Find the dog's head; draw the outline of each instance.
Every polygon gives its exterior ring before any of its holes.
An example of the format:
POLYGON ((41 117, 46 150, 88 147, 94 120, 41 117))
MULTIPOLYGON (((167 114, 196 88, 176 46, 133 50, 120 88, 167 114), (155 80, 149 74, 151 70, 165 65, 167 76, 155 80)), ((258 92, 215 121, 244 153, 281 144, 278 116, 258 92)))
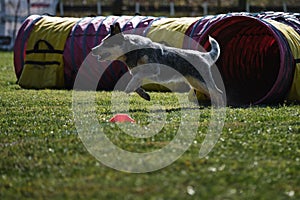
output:
POLYGON ((123 44, 124 42, 124 36, 121 30, 119 23, 115 23, 115 24, 110 26, 110 34, 104 38, 100 44, 92 49, 92 55, 97 56, 99 60, 115 60, 117 59, 124 54, 123 44))

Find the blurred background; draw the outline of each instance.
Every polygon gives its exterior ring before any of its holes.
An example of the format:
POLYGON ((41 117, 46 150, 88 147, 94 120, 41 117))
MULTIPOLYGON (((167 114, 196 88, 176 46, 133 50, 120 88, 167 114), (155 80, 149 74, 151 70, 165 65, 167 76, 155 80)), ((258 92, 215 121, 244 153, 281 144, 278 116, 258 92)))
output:
POLYGON ((269 10, 278 11, 300 12, 300 0, 111 0, 64 0, 64 14, 70 16, 80 16, 90 14, 103 14, 101 15, 116 14, 131 15, 138 12, 142 15, 161 16, 192 16, 212 14, 232 12, 248 11, 249 12, 257 12, 269 10), (101 4, 101 11, 97 10, 97 4, 99 8, 99 4, 101 4))
POLYGON ((0 49, 12 49, 13 42, 16 34, 23 21, 30 15, 35 14, 46 14, 60 16, 76 17, 104 15, 134 15, 138 12, 140 15, 161 16, 172 17, 212 15, 221 13, 236 12, 251 12, 272 11, 295 12, 300 12, 300 0, 0 0, 0 49))

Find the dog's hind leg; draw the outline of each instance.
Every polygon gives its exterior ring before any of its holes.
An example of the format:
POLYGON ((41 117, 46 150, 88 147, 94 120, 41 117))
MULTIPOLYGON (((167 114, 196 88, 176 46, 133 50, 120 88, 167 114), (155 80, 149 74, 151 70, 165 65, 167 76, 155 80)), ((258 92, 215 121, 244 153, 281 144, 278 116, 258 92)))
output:
POLYGON ((210 74, 206 75, 210 78, 207 79, 210 80, 206 83, 199 80, 201 80, 200 77, 187 76, 186 78, 191 87, 196 90, 196 93, 198 93, 202 94, 212 100, 216 101, 218 101, 213 103, 222 103, 223 101, 222 94, 223 94, 221 90, 217 87, 211 75, 210 74), (213 95, 213 99, 212 97, 213 95))

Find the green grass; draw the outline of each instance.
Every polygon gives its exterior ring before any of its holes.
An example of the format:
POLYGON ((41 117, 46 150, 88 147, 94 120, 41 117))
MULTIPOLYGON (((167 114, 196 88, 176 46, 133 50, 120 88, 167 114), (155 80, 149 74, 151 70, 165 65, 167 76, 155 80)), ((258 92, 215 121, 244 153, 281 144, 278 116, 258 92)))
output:
MULTIPOLYGON (((24 90, 17 85, 13 67, 13 53, 0 52, 0 194, 0 199, 150 199, 300 199, 300 105, 281 105, 270 107, 228 108, 226 120, 222 134, 214 148, 205 158, 199 159, 198 154, 200 144, 203 139, 210 116, 210 107, 201 107, 200 127, 194 142, 189 149, 175 162, 171 165, 158 171, 142 174, 136 174, 121 172, 110 168, 97 161, 85 148, 76 131, 72 108, 72 91, 58 90, 24 90)), ((105 126, 107 136, 118 146, 131 151, 147 152, 160 148, 172 139, 181 119, 179 115, 178 103, 171 93, 150 93, 156 103, 161 103, 167 110, 167 122, 161 134, 149 139, 136 139, 125 135, 113 124, 106 122, 112 116, 110 104, 111 92, 98 92, 97 97, 97 114, 99 122, 105 126)), ((141 124, 147 124, 150 103, 146 103, 135 95, 131 96, 130 115, 141 124)))

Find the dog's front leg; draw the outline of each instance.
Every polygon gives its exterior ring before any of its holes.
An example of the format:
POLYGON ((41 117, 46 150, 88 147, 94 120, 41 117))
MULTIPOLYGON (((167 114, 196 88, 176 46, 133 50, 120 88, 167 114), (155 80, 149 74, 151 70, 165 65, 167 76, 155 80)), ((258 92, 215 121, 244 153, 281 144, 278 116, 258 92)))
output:
POLYGON ((135 90, 135 91, 139 96, 148 101, 150 101, 151 97, 150 99, 150 95, 142 88, 140 87, 135 90))
POLYGON ((154 77, 159 75, 160 71, 159 67, 157 65, 153 64, 146 64, 132 69, 131 71, 133 75, 132 79, 129 82, 125 90, 126 93, 129 93, 134 91, 139 88, 142 84, 143 79, 148 78, 150 79, 154 77))

